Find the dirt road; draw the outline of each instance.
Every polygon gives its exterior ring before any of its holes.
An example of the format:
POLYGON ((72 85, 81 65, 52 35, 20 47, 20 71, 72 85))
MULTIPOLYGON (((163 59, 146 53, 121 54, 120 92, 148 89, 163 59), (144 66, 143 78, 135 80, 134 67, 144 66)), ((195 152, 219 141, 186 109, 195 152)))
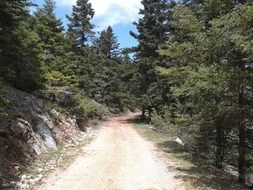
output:
POLYGON ((59 175, 48 179, 46 184, 38 189, 43 190, 144 190, 148 189, 179 190, 183 189, 173 177, 173 173, 168 172, 165 165, 157 158, 151 143, 148 142, 141 138, 137 133, 126 121, 127 117, 117 117, 105 122, 96 139, 93 143, 84 148, 84 153, 79 156, 73 164, 66 170, 59 175))

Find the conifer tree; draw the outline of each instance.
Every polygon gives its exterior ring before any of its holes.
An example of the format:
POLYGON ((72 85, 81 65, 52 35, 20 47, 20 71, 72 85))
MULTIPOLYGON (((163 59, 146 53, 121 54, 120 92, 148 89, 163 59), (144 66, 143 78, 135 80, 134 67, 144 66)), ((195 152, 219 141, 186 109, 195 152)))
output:
POLYGON ((113 30, 111 26, 110 25, 107 29, 101 32, 100 37, 98 41, 99 51, 99 53, 104 55, 110 59, 114 57, 114 58, 118 56, 119 52, 119 44, 117 38, 113 32, 113 30))
POLYGON ((140 10, 139 15, 140 13, 141 17, 139 21, 134 23, 136 26, 139 33, 137 34, 130 32, 133 37, 138 40, 139 43, 136 49, 136 53, 138 64, 138 68, 140 84, 139 91, 136 96, 140 97, 140 107, 142 107, 142 117, 144 117, 145 111, 148 110, 150 116, 152 110, 156 103, 153 97, 158 96, 160 97, 161 92, 159 88, 155 88, 159 82, 157 79, 155 72, 155 66, 162 63, 162 61, 158 52, 159 46, 163 44, 166 40, 170 31, 170 9, 176 4, 172 1, 162 0, 143 0, 142 3, 144 8, 140 10))
POLYGON ((64 28, 60 19, 57 19, 54 12, 55 10, 55 2, 52 0, 45 0, 44 5, 35 12, 35 30, 36 32, 39 36, 41 40, 42 45, 44 52, 44 58, 45 66, 46 64, 48 70, 57 69, 59 70, 60 65, 63 63, 64 49, 64 28))
POLYGON ((66 16, 69 21, 68 30, 67 34, 72 45, 73 50, 77 50, 75 49, 79 47, 84 47, 86 42, 87 42, 90 35, 93 34, 92 29, 93 27, 91 23, 91 19, 92 19, 95 13, 90 2, 87 0, 77 0, 76 5, 73 6, 73 11, 71 16, 66 16))
POLYGON ((30 1, 26 0, 15 1, 9 0, 2 0, 0 8, 0 29, 1 27, 0 36, 0 66, 1 76, 8 82, 18 88, 25 90, 30 90, 40 88, 42 84, 43 80, 42 62, 41 58, 42 54, 41 44, 38 36, 33 30, 32 23, 32 19, 29 13, 28 9, 31 4, 30 1))
POLYGON ((176 110, 178 119, 177 126, 184 125, 180 116, 187 124, 188 130, 191 125, 199 128, 193 129, 195 135, 197 155, 205 159, 214 162, 217 168, 222 169, 227 163, 229 159, 232 160, 233 165, 238 167, 239 177, 239 182, 244 182, 246 173, 250 164, 250 151, 252 154, 252 149, 249 145, 252 141, 245 131, 251 131, 250 126, 252 122, 252 110, 251 106, 252 98, 252 63, 252 35, 249 31, 252 26, 253 11, 251 3, 243 5, 239 4, 228 10, 223 12, 211 18, 208 12, 199 17, 199 10, 194 9, 179 5, 173 10, 172 23, 172 27, 173 31, 170 35, 166 48, 161 51, 162 55, 168 56, 172 67, 158 69, 161 75, 166 76, 170 83, 173 95, 177 100, 176 110), (238 144, 238 151, 231 144, 238 144), (232 137, 236 134, 237 138, 232 137), (207 16, 209 20, 207 24, 207 16))
POLYGON ((35 26, 36 31, 39 35, 44 45, 44 48, 47 54, 52 54, 56 55, 57 53, 59 54, 60 52, 56 52, 61 48, 63 47, 63 34, 64 28, 60 19, 57 19, 54 12, 55 10, 55 2, 52 0, 45 0, 43 7, 38 9, 36 13, 35 14, 36 24, 36 28, 35 26))
POLYGON ((170 8, 174 6, 175 2, 171 2, 167 0, 143 0, 142 3, 144 8, 140 10, 139 14, 141 17, 138 22, 134 22, 134 26, 135 24, 139 33, 138 35, 131 31, 130 33, 134 38, 138 40, 139 44, 137 48, 137 53, 140 58, 159 57, 158 49, 160 45, 164 43, 168 36, 168 32, 170 31, 170 24, 169 20, 170 16, 170 8))

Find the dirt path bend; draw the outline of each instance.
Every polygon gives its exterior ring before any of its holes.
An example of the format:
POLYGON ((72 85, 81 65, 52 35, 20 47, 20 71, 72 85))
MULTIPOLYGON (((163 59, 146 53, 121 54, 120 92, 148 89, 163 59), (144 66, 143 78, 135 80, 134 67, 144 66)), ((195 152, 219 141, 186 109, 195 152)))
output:
POLYGON ((91 144, 84 148, 84 154, 78 157, 70 167, 59 175, 47 180, 48 183, 38 189, 42 190, 140 190, 153 189, 151 188, 162 190, 181 190, 183 189, 173 177, 173 173, 168 172, 165 165, 157 158, 151 144, 140 137, 137 133, 126 121, 127 117, 116 117, 118 118, 113 118, 106 122, 104 126, 100 131, 95 141, 91 144))

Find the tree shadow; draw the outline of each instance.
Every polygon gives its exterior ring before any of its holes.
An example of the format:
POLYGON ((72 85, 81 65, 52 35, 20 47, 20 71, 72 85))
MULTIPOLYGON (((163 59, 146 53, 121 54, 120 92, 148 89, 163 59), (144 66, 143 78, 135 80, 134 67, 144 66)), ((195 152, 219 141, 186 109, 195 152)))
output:
MULTIPOLYGON (((179 161, 179 164, 169 164, 168 169, 170 171, 174 171, 177 175, 174 177, 184 182, 191 187, 187 188, 193 190, 191 189, 222 190, 245 190, 249 188, 240 184, 237 181, 233 176, 207 164, 203 159, 195 159, 189 151, 189 147, 180 145, 172 140, 163 140, 160 136, 159 142, 154 144, 163 152, 171 155, 179 161)), ((134 124, 150 124, 144 122, 140 119, 140 115, 135 117, 127 120, 127 123, 134 124)), ((158 133, 156 130, 154 133, 158 133)))
POLYGON ((246 187, 244 187, 235 181, 237 180, 233 178, 233 177, 219 170, 212 167, 205 166, 201 165, 196 165, 196 166, 188 168, 178 168, 176 169, 180 172, 179 173, 176 177, 177 178, 190 183, 194 188, 208 189, 221 190, 239 190, 246 189, 246 187))
POLYGON ((150 123, 146 120, 141 120, 141 116, 140 115, 136 115, 138 116, 135 116, 126 120, 125 121, 130 124, 148 124, 150 123))
POLYGON ((171 154, 175 157, 181 160, 187 161, 193 164, 189 167, 181 166, 169 166, 167 170, 172 170, 172 169, 176 170, 177 175, 175 177, 178 179, 188 183, 195 189, 199 189, 228 190, 240 190, 247 189, 247 187, 240 184, 236 181, 235 177, 211 166, 207 166, 203 161, 198 160, 194 160, 191 154, 187 152, 186 148, 172 141, 166 141, 161 143, 157 143, 157 146, 165 152, 171 154))

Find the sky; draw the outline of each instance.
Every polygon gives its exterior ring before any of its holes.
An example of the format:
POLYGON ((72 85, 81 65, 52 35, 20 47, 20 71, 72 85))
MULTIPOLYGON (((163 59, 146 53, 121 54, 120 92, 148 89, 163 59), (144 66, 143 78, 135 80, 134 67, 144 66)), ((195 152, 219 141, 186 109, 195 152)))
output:
MULTIPOLYGON (((95 31, 100 31, 104 29, 108 26, 111 25, 114 31, 117 36, 122 48, 136 46, 138 42, 130 36, 129 33, 130 30, 136 32, 136 27, 132 23, 138 20, 138 13, 141 6, 141 0, 90 0, 92 6, 95 11, 95 15, 92 22, 95 26, 95 31)), ((62 20, 65 25, 67 24, 67 20, 65 16, 66 14, 70 15, 72 10, 72 5, 76 4, 76 0, 55 0, 57 8, 56 9, 56 13, 57 17, 62 19, 62 20)), ((35 3, 39 5, 43 4, 44 0, 34 0, 35 3)))

